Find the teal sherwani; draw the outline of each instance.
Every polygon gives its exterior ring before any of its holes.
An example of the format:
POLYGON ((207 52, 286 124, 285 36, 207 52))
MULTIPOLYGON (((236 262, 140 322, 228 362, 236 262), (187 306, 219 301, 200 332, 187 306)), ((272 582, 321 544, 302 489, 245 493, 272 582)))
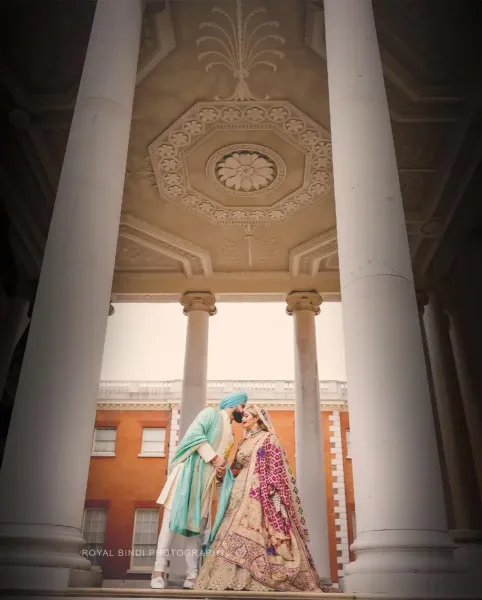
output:
MULTIPOLYGON (((211 407, 202 410, 190 426, 181 440, 171 463, 170 472, 180 463, 184 463, 175 492, 171 512, 170 529, 183 536, 188 537, 199 535, 201 530, 202 507, 207 495, 211 493, 211 486, 215 467, 205 462, 197 451, 203 443, 208 442, 213 448, 217 448, 220 442, 222 431, 222 418, 219 410, 211 407)), ((212 541, 226 511, 234 480, 231 470, 227 467, 219 495, 217 512, 209 540, 212 541)))

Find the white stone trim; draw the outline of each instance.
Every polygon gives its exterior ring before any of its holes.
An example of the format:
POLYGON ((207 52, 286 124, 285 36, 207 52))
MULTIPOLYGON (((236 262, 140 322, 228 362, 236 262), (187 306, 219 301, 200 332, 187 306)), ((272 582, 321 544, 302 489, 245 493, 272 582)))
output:
POLYGON ((168 455, 168 465, 170 465, 171 461, 174 456, 177 446, 179 439, 180 408, 176 406, 177 407, 172 407, 170 426, 170 435, 168 455))
POLYGON ((345 481, 342 446, 341 439, 341 424, 339 411, 333 411, 329 418, 330 424, 329 428, 330 434, 330 450, 333 481, 332 486, 333 490, 333 499, 338 502, 338 506, 334 506, 335 520, 335 526, 339 526, 340 531, 335 531, 336 547, 337 554, 341 550, 341 556, 337 556, 337 571, 339 577, 343 577, 344 573, 343 565, 349 562, 349 545, 347 532, 348 528, 346 504, 345 481))

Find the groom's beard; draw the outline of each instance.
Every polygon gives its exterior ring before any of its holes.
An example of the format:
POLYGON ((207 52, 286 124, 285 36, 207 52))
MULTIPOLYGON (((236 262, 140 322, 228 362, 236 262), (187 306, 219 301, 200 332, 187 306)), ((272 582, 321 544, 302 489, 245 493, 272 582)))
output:
POLYGON ((233 411, 233 419, 238 423, 242 423, 242 418, 243 416, 241 412, 237 411, 233 411))

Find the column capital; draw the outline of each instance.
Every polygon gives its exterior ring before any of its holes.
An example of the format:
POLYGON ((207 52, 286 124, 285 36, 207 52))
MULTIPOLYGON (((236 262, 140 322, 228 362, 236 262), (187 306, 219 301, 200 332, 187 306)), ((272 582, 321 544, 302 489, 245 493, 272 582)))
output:
POLYGON ((192 311, 198 310, 206 312, 211 316, 215 315, 217 313, 217 309, 215 305, 215 296, 209 292, 185 292, 179 301, 184 308, 183 312, 186 315, 192 311))
POLYGON ((288 315, 292 315, 296 312, 302 310, 310 310, 317 315, 320 313, 320 306, 322 303, 322 298, 316 290, 310 290, 308 291, 294 291, 289 294, 286 299, 287 305, 286 311, 288 315))

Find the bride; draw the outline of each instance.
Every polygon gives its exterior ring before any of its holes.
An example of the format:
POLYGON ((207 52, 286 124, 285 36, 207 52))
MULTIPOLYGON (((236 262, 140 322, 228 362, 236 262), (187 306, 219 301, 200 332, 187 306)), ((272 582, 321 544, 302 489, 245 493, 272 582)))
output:
POLYGON ((284 451, 276 435, 266 410, 256 405, 250 405, 245 408, 242 422, 245 432, 243 440, 239 443, 234 461, 231 467, 235 480, 227 510, 198 576, 194 589, 206 590, 295 591, 321 591, 320 582, 307 546, 308 536, 295 482, 284 451))

